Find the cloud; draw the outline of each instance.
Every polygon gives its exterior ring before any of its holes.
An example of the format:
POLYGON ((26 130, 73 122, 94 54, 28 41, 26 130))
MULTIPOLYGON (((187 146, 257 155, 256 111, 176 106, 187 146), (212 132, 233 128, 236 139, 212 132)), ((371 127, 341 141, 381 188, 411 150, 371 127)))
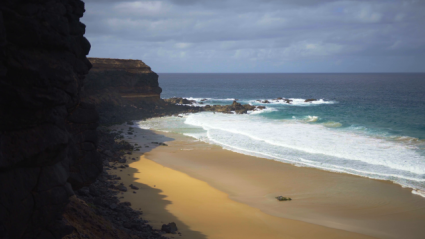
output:
POLYGON ((405 0, 378 0, 360 1, 338 0, 289 0, 285 1, 271 0, 218 0, 214 1, 198 0, 153 0, 149 1, 87 0, 86 5, 86 13, 83 21, 87 26, 87 36, 92 44, 91 56, 142 59, 159 72, 186 71, 225 71, 274 72, 291 71, 296 64, 298 71, 309 72, 318 70, 325 72, 339 72, 343 70, 354 72, 373 71, 367 63, 374 59, 376 71, 423 71, 425 67, 425 31, 423 27, 425 20, 425 1, 405 0), (393 67, 399 63, 400 67, 393 67))

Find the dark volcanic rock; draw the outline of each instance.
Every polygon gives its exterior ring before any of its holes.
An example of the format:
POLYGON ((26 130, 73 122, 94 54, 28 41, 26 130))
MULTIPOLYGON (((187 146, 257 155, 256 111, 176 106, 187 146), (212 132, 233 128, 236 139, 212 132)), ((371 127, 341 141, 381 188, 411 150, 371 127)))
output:
POLYGON ((235 101, 233 101, 232 105, 212 105, 214 106, 206 105, 204 108, 205 111, 209 111, 227 113, 232 113, 232 111, 234 111, 238 114, 245 114, 250 110, 254 110, 258 107, 247 104, 243 105, 235 101))
MULTIPOLYGON (((120 202, 117 196, 123 194, 116 186, 120 177, 112 174, 108 174, 108 171, 103 171, 98 177, 96 181, 88 187, 84 187, 76 191, 76 197, 71 197, 71 202, 66 208, 64 216, 68 224, 76 229, 71 234, 66 236, 62 239, 88 238, 97 239, 140 239, 144 238, 157 239, 166 239, 159 230, 154 229, 143 220, 141 211, 132 209, 130 202, 120 202)), ((115 133, 111 133, 104 127, 98 128, 99 142, 99 150, 104 151, 108 150, 113 155, 120 155, 119 147, 115 147, 115 133)), ((108 161, 109 157, 105 154, 101 154, 102 161, 108 161)), ((131 183, 130 188, 134 190, 139 188, 131 183)), ((122 183, 118 185, 125 188, 122 183)))
POLYGON ((161 231, 163 231, 167 233, 173 233, 177 232, 178 229, 175 223, 174 222, 167 224, 163 224, 161 228, 161 231))
POLYGON ((146 101, 150 103, 155 102, 160 100, 160 94, 162 90, 159 86, 158 79, 158 75, 154 72, 143 61, 139 60, 109 59, 107 58, 89 58, 90 62, 92 63, 93 67, 87 77, 88 81, 85 89, 89 98, 95 103, 99 103, 109 96, 112 101, 114 97, 112 93, 116 93, 123 98, 117 99, 115 103, 134 102, 146 101))
POLYGON ((176 104, 192 104, 196 102, 197 101, 192 100, 188 100, 184 98, 168 98, 170 99, 165 99, 164 101, 169 103, 176 104))
POLYGON ((85 82, 85 76, 92 66, 86 57, 90 49, 90 44, 84 36, 86 26, 79 21, 84 12, 84 3, 79 0, 25 0, 15 1, 8 0, 0 2, 0 184, 0 238, 59 238, 70 232, 73 228, 65 227, 60 219, 74 189, 90 184, 103 169, 97 150, 97 139, 96 130, 98 117, 93 105, 81 102, 80 95, 85 82))
POLYGON ((317 101, 317 99, 306 99, 305 102, 310 102, 310 103, 314 101, 317 101))

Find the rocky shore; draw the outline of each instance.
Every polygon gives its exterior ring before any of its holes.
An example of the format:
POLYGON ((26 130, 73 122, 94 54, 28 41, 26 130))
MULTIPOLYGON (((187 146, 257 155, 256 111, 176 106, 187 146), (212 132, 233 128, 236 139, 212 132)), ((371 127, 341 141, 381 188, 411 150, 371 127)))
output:
MULTIPOLYGON (((116 140, 120 138, 120 133, 112 133, 106 128, 103 127, 98 130, 99 134, 99 144, 98 151, 100 152, 104 171, 98 177, 94 183, 87 187, 84 187, 76 191, 76 196, 72 196, 70 204, 65 208, 64 218, 67 223, 74 228, 73 232, 64 239, 79 238, 92 238, 96 239, 111 238, 152 238, 165 239, 162 234, 172 232, 168 228, 168 224, 164 224, 162 230, 155 230, 142 218, 143 214, 141 210, 134 210, 129 202, 120 202, 119 197, 120 193, 128 190, 138 191, 138 188, 132 185, 124 185, 119 181, 121 178, 108 172, 113 168, 124 168, 128 167, 128 160, 136 160, 134 159, 129 159, 125 156, 136 148, 125 141, 116 140)), ((174 223, 170 222, 171 226, 174 223)))
MULTIPOLYGON (((86 26, 79 21, 85 11, 82 0, 0 1, 0 202, 0 238, 34 238, 51 239, 64 237, 77 238, 161 238, 161 231, 152 230, 140 216, 140 212, 132 210, 127 203, 118 203, 117 194, 124 186, 116 185, 116 177, 107 173, 107 167, 126 167, 121 150, 128 150, 124 142, 120 143, 115 142, 116 135, 111 135, 104 129, 98 130, 99 125, 105 126, 154 117, 204 111, 214 111, 226 113, 246 113, 260 108, 236 103, 226 106, 207 106, 203 107, 180 104, 171 100, 160 100, 161 89, 158 83, 158 75, 140 60, 130 60, 87 58, 91 45, 84 36, 86 26)), ((175 231, 174 224, 165 224, 162 231, 175 231)))
POLYGON ((85 11, 83 2, 79 0, 45 0, 33 1, 29 0, 13 1, 0 1, 0 189, 0 238, 60 238, 74 230, 64 222, 62 215, 74 191, 91 184, 102 171, 102 164, 97 147, 97 129, 99 117, 94 105, 81 99, 81 93, 85 83, 85 77, 92 66, 86 57, 92 46, 84 36, 86 26, 79 21, 85 11))

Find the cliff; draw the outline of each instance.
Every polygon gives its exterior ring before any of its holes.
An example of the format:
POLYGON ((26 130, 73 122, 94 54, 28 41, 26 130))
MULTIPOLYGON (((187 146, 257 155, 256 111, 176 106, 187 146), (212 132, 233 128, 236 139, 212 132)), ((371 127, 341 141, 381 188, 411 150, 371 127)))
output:
POLYGON ((103 101, 110 101, 116 104, 151 102, 155 102, 160 100, 160 94, 163 90, 159 87, 158 80, 158 75, 152 71, 150 67, 140 60, 105 59, 103 58, 89 58, 90 62, 92 63, 93 67, 87 77, 88 83, 85 87, 88 99, 97 104, 103 101))
POLYGON ((0 238, 59 238, 68 233, 72 232, 72 228, 65 226, 61 216, 74 190, 90 184, 103 169, 97 150, 97 132, 98 116, 93 105, 82 101, 80 95, 85 83, 85 77, 92 66, 86 57, 90 49, 90 44, 84 36, 86 26, 79 21, 84 12, 84 3, 79 0, 2 0, 0 4, 0 220, 0 238))

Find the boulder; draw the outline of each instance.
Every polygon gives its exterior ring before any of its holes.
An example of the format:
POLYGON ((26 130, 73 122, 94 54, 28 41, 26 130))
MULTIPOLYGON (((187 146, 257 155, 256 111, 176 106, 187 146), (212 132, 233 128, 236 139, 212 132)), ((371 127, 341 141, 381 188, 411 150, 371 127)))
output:
POLYGON ((314 101, 317 101, 317 99, 307 99, 303 102, 310 102, 310 103, 314 101))
POLYGON ((191 100, 190 100, 183 98, 179 98, 173 97, 175 98, 164 99, 164 101, 169 103, 176 104, 192 104, 196 102, 197 101, 191 100))
POLYGON ((172 222, 168 224, 163 224, 161 228, 161 231, 168 233, 173 233, 173 234, 177 232, 178 229, 175 223, 173 222, 172 222))
POLYGON ((129 187, 134 190, 139 190, 139 188, 138 187, 131 184, 130 183, 129 187))
POLYGON ((279 201, 291 201, 292 199, 288 197, 278 196, 275 198, 279 201))
POLYGON ((234 111, 237 113, 235 114, 246 114, 247 112, 247 110, 245 109, 242 109, 234 111))
POLYGON ((125 187, 125 186, 121 184, 117 186, 117 188, 119 191, 126 192, 127 191, 127 187, 125 187))

